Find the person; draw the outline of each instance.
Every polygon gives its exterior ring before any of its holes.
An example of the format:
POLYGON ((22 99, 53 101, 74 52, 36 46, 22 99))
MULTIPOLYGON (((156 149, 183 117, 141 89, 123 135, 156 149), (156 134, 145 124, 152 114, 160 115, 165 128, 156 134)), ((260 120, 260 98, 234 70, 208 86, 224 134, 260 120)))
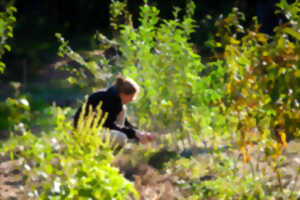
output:
MULTIPOLYGON (((108 113, 102 127, 109 129, 109 134, 112 141, 113 145, 117 145, 123 147, 128 141, 128 139, 133 139, 138 141, 144 144, 148 142, 152 142, 153 138, 152 134, 148 132, 140 131, 129 122, 126 116, 126 105, 134 100, 137 96, 139 92, 139 87, 133 79, 123 77, 122 75, 117 75, 114 85, 106 89, 98 91, 90 95, 87 100, 85 114, 87 115, 89 107, 92 107, 93 112, 97 112, 96 109, 100 104, 102 113, 108 113)), ((74 117, 74 127, 77 128, 80 114, 82 111, 83 106, 80 106, 76 113, 74 117)))

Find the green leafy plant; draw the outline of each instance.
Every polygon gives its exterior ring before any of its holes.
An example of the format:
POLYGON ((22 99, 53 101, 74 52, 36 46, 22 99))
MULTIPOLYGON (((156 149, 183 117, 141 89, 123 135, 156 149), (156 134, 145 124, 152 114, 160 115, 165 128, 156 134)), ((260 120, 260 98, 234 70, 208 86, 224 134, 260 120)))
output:
POLYGON ((4 12, 0 12, 0 40, 1 44, 0 49, 0 73, 3 73, 5 68, 5 63, 2 62, 2 58, 5 52, 7 51, 11 51, 11 49, 10 45, 6 44, 8 39, 13 37, 13 27, 16 21, 16 19, 14 16, 14 15, 17 11, 17 9, 13 6, 8 6, 4 12))
POLYGON ((123 177, 119 172, 119 170, 111 165, 114 158, 109 139, 104 142, 100 134, 104 134, 105 130, 102 130, 102 126, 99 117, 95 117, 95 113, 91 112, 83 119, 83 113, 79 120, 78 129, 73 129, 71 123, 66 117, 66 110, 57 107, 57 117, 56 115, 57 125, 55 131, 49 134, 39 137, 32 135, 29 131, 25 131, 22 136, 14 138, 2 147, 3 151, 14 155, 20 159, 23 167, 26 170, 27 178, 24 192, 26 197, 42 199, 116 199, 122 199, 138 196, 132 184, 123 177))
MULTIPOLYGON (((103 45, 101 48, 112 47, 119 49, 120 54, 110 70, 114 73, 120 68, 122 73, 136 80, 141 87, 140 100, 133 106, 137 111, 137 120, 140 126, 156 131, 161 134, 166 133, 162 138, 166 138, 163 144, 171 144, 182 148, 197 146, 202 141, 209 141, 203 144, 211 146, 213 158, 217 159, 220 154, 219 146, 227 144, 231 148, 240 152, 245 166, 250 167, 251 176, 239 173, 243 169, 232 166, 232 162, 239 161, 239 156, 232 160, 228 158, 229 162, 224 164, 214 163, 210 170, 217 172, 219 178, 204 183, 195 181, 190 184, 195 188, 196 198, 250 199, 255 198, 262 199, 266 198, 294 196, 293 192, 285 189, 281 179, 280 165, 283 158, 282 154, 290 139, 299 137, 299 73, 299 25, 299 1, 289 4, 282 0, 278 7, 286 12, 289 22, 276 27, 274 37, 259 32, 259 26, 256 17, 247 29, 242 26, 245 16, 235 7, 228 16, 219 18, 215 23, 217 31, 216 36, 208 42, 215 54, 214 61, 203 64, 200 55, 195 53, 193 44, 190 40, 192 34, 195 30, 195 24, 193 20, 193 14, 195 7, 193 1, 188 1, 184 12, 178 8, 174 8, 173 19, 166 20, 159 17, 159 9, 146 1, 140 8, 139 25, 134 25, 123 1, 114 1, 111 6, 112 22, 116 37, 111 40, 100 34, 98 36, 103 45), (266 162, 276 177, 277 187, 263 187, 264 182, 257 178, 263 173, 258 168, 254 169, 253 162, 266 162), (259 153, 264 154, 264 161, 256 160, 251 156, 249 151, 254 148, 259 153), (225 187, 225 182, 233 182, 232 187, 225 187), (205 193, 197 193, 198 188, 205 193)), ((176 163, 181 168, 192 165, 189 159, 176 163)), ((61 53, 68 55, 71 51, 62 47, 61 53)))
POLYGON ((112 75, 111 64, 110 66, 109 60, 107 60, 104 54, 105 49, 109 48, 114 45, 114 42, 107 39, 104 35, 100 34, 96 34, 95 37, 100 40, 104 41, 102 45, 99 45, 101 49, 94 52, 91 52, 84 56, 83 56, 76 52, 70 47, 68 43, 60 33, 56 33, 55 36, 60 43, 58 54, 61 57, 65 57, 70 60, 74 61, 80 65, 80 67, 76 67, 66 66, 61 70, 72 72, 68 79, 69 84, 75 84, 84 87, 98 85, 103 85, 105 81, 109 81, 112 75))
POLYGON ((288 141, 299 136, 299 90, 296 88, 299 83, 298 69, 299 61, 299 41, 296 33, 291 30, 297 30, 299 18, 299 2, 297 1, 290 5, 283 1, 279 5, 280 8, 288 12, 290 21, 275 28, 275 33, 273 37, 259 32, 259 25, 255 17, 253 21, 253 26, 248 29, 244 29, 241 24, 241 20, 244 20, 244 16, 235 8, 228 16, 217 21, 218 32, 214 41, 217 50, 215 55, 217 59, 223 59, 225 62, 224 68, 225 72, 224 81, 226 88, 226 94, 219 106, 226 117, 226 121, 230 122, 232 131, 233 140, 239 147, 244 159, 245 163, 251 162, 252 159, 248 152, 253 146, 258 149, 264 149, 265 157, 277 177, 278 185, 281 194, 284 195, 284 188, 281 178, 280 166, 283 151, 288 145, 288 141))
POLYGON ((30 111, 30 105, 28 99, 25 97, 15 98, 8 98, 4 101, 0 103, 0 130, 12 130, 14 126, 20 124, 20 123, 24 124, 28 124, 30 121, 32 117, 32 115, 30 111))
POLYGON ((141 91, 139 103, 134 106, 139 111, 137 117, 140 125, 160 131, 163 129, 172 134, 176 145, 178 139, 182 141, 187 138, 190 145, 199 138, 199 136, 207 131, 206 127, 210 127, 213 122, 211 115, 207 113, 214 112, 212 108, 221 98, 223 94, 220 78, 222 79, 224 73, 223 69, 222 62, 211 63, 206 66, 201 63, 201 57, 193 51, 193 44, 189 42, 190 35, 194 32, 195 28, 193 17, 195 6, 191 0, 187 2, 185 15, 181 18, 179 14, 182 10, 175 8, 173 14, 175 19, 165 20, 159 18, 159 10, 154 6, 150 6, 146 0, 145 5, 140 8, 140 24, 137 28, 131 23, 121 26, 119 44, 119 48, 122 53, 122 57, 120 61, 124 74, 136 80, 141 85, 141 91), (207 103, 213 106, 208 108, 207 103))
MULTIPOLYGON (((299 92, 297 88, 299 81, 298 73, 299 57, 299 41, 292 38, 286 37, 286 26, 291 26, 291 30, 298 24, 283 24, 275 29, 275 36, 269 36, 265 34, 259 33, 259 26, 255 20, 253 29, 248 30, 237 38, 239 34, 233 34, 234 28, 239 26, 239 21, 235 10, 231 15, 217 23, 220 29, 220 37, 224 51, 224 58, 226 58, 226 79, 224 83, 226 84, 226 99, 223 104, 226 109, 229 116, 235 116, 238 120, 236 124, 240 137, 240 144, 242 148, 256 139, 258 139, 255 133, 260 133, 262 138, 268 138, 273 137, 284 146, 287 147, 287 139, 299 136, 299 111, 298 106, 299 92)), ((291 7, 299 8, 299 3, 295 2, 291 7)), ((294 18, 300 18, 298 14, 294 18)))

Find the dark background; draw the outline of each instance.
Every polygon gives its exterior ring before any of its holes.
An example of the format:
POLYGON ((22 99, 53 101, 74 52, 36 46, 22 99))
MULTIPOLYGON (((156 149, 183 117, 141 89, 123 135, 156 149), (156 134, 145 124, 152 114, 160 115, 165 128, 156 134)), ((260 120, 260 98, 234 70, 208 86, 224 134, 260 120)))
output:
MULTIPOLYGON (((14 81, 23 81, 25 67, 27 79, 33 79, 38 78, 40 70, 57 58, 56 52, 59 44, 54 36, 57 32, 61 33, 66 39, 70 41, 70 45, 76 50, 81 49, 87 50, 92 48, 92 36, 97 30, 103 33, 109 37, 111 34, 111 30, 109 18, 109 5, 112 0, 74 0, 70 1, 58 0, 15 0, 15 6, 18 10, 16 15, 17 21, 14 31, 14 38, 9 42, 13 51, 5 54, 4 61, 7 65, 6 72, 1 78, 1 82, 14 81)), ((200 48, 204 48, 204 43, 208 38, 209 33, 213 32, 213 21, 221 14, 225 15, 230 12, 233 7, 237 7, 246 14, 248 22, 251 20, 252 16, 258 15, 260 22, 264 25, 261 30, 266 33, 272 34, 272 29, 278 22, 277 17, 273 15, 274 10, 274 6, 277 0, 225 0, 195 0, 196 7, 195 18, 198 27, 192 38, 193 42, 200 48), (212 20, 205 20, 207 15, 211 16, 212 20)), ((172 17, 173 6, 181 7, 183 11, 187 0, 150 0, 149 4, 157 6, 160 11, 160 16, 167 19, 172 17)), ((138 25, 139 6, 143 4, 143 0, 128 0, 128 9, 133 16, 134 24, 138 25)), ((1 0, 0 7, 5 5, 5 0, 1 0)))

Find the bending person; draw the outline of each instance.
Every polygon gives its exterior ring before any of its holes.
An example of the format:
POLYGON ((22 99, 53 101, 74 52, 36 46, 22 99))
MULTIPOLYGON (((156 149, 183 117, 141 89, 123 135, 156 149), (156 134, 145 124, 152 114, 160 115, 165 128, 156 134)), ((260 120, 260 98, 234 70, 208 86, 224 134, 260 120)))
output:
MULTIPOLYGON (((116 77, 115 84, 107 89, 101 90, 90 95, 87 102, 85 114, 87 114, 90 105, 95 113, 98 105, 102 102, 101 108, 102 112, 108 114, 106 119, 103 125, 103 127, 110 129, 110 138, 114 138, 114 143, 120 146, 124 146, 127 142, 127 139, 137 139, 143 144, 147 142, 151 142, 153 140, 153 136, 149 133, 140 131, 136 128, 127 120, 126 115, 126 104, 132 102, 136 97, 139 91, 139 87, 132 79, 124 77, 120 75, 116 77)), ((74 117, 74 124, 75 128, 77 128, 79 117, 82 110, 82 105, 76 113, 74 117)))

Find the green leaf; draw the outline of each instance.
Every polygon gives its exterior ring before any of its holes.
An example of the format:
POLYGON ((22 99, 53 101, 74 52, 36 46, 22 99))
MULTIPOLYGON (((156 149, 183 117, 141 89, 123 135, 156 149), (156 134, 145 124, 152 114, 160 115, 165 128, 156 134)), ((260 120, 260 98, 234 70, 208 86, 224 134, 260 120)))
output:
POLYGON ((282 30, 292 36, 298 40, 300 40, 300 33, 299 33, 294 30, 290 28, 286 28, 282 30))
POLYGON ((296 78, 300 78, 300 70, 297 70, 295 74, 296 76, 296 78))
POLYGON ((79 190, 79 196, 86 197, 92 197, 93 195, 92 196, 93 192, 93 189, 89 189, 83 188, 79 190))
POLYGON ((15 20, 17 19, 13 16, 10 16, 9 19, 10 20, 13 22, 17 21, 15 20))
POLYGON ((6 65, 4 65, 6 64, 0 61, 0 73, 4 73, 4 69, 6 65))
POLYGON ((87 67, 90 71, 92 73, 96 73, 97 69, 99 68, 96 62, 92 61, 90 62, 88 62, 87 67))
POLYGON ((9 32, 8 34, 7 32, 8 37, 14 38, 13 37, 13 33, 9 32))
POLYGON ((0 17, 0 35, 1 37, 5 29, 4 26, 5 28, 5 21, 3 21, 0 17))
POLYGON ((53 172, 53 166, 52 168, 51 164, 47 164, 45 167, 45 172, 48 174, 52 174, 53 172))
POLYGON ((6 49, 8 50, 6 51, 11 51, 11 49, 10 45, 5 44, 4 47, 6 49))
POLYGON ((75 84, 77 81, 74 77, 70 76, 71 77, 67 77, 69 78, 67 79, 70 84, 75 84))
POLYGON ((280 3, 277 3, 276 6, 282 9, 286 8, 287 6, 288 8, 288 4, 286 0, 281 0, 280 3))
POLYGON ((17 12, 17 8, 13 6, 11 6, 8 8, 8 12, 14 13, 12 12, 17 12))

